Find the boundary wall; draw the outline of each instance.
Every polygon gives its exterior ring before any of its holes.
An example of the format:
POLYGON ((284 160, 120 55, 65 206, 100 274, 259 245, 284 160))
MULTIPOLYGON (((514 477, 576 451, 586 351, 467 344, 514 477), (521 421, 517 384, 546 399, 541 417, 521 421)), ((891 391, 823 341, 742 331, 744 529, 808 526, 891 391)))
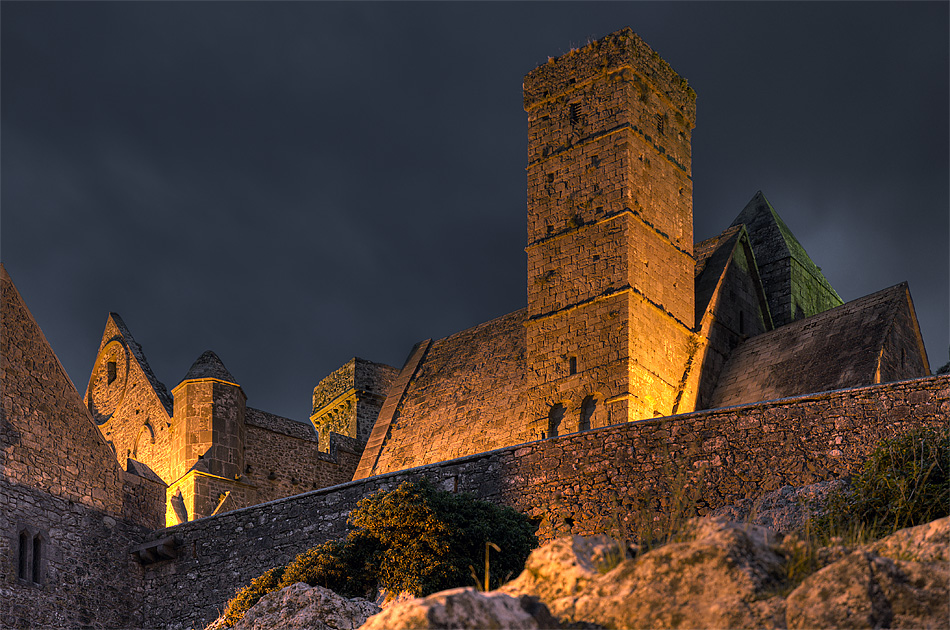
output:
POLYGON ((559 535, 622 530, 644 507, 665 511, 674 476, 702 490, 695 507, 699 514, 789 485, 797 486, 855 473, 879 441, 920 426, 945 427, 950 416, 950 374, 627 423, 515 446, 339 485, 154 531, 152 539, 174 538, 178 557, 145 567, 145 621, 148 626, 172 628, 201 627, 215 618, 235 591, 269 568, 286 563, 305 549, 345 534, 346 516, 363 496, 423 477, 448 490, 469 492, 481 498, 508 505, 540 520, 539 539, 546 540, 559 535))

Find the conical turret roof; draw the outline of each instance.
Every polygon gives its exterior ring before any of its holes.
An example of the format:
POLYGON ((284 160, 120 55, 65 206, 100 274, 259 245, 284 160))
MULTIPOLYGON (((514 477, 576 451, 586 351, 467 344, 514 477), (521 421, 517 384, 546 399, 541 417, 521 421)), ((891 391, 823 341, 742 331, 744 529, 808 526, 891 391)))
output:
POLYGON ((192 380, 208 378, 212 378, 221 380, 236 384, 238 383, 224 365, 220 358, 212 351, 208 350, 201 355, 193 364, 181 382, 192 380))

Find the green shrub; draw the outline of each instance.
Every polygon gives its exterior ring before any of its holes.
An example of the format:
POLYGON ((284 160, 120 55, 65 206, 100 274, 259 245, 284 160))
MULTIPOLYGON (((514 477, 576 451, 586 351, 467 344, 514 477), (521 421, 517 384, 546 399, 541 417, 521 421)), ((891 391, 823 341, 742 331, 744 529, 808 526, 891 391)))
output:
POLYGON ((483 567, 486 541, 494 543, 503 550, 493 558, 490 584, 494 587, 521 571, 529 553, 538 544, 534 534, 536 527, 525 516, 513 510, 478 500, 467 494, 454 494, 438 490, 424 479, 417 483, 405 482, 392 492, 382 492, 363 499, 351 514, 350 523, 378 541, 382 550, 378 577, 379 585, 396 592, 407 591, 422 596, 444 589, 465 585, 470 582, 471 567, 483 567))
POLYGON ((868 529, 872 537, 883 536, 902 528, 922 524, 950 514, 950 430, 925 428, 912 431, 879 444, 861 470, 852 480, 851 488, 832 497, 825 514, 817 520, 818 527, 824 531, 862 526, 868 529))
POLYGON ((476 499, 469 495, 440 491, 423 479, 418 483, 406 482, 390 492, 382 491, 361 500, 349 516, 350 530, 345 539, 327 542, 300 554, 288 566, 272 569, 242 589, 229 601, 224 624, 231 626, 266 593, 299 582, 326 587, 345 597, 372 597, 378 586, 394 592, 408 591, 420 596, 471 583, 471 567, 483 567, 486 542, 497 544, 501 552, 492 557, 490 584, 495 587, 522 570, 529 553, 537 545, 536 526, 519 512, 476 499))
POLYGON ((304 582, 311 586, 321 586, 332 590, 345 597, 358 597, 371 598, 376 588, 376 576, 379 571, 380 548, 377 540, 360 531, 351 531, 344 541, 330 541, 300 554, 287 566, 282 578, 276 588, 280 589, 298 582, 304 582))
POLYGON ((238 590, 235 595, 228 603, 224 615, 224 624, 229 627, 233 625, 243 617, 244 613, 266 594, 276 589, 286 568, 282 566, 271 569, 252 581, 249 585, 238 590))

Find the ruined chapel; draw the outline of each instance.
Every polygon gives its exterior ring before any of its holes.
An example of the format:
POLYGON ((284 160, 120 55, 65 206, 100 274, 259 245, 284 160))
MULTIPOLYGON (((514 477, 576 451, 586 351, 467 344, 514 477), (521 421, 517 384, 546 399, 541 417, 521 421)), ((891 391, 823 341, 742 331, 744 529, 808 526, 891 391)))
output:
MULTIPOLYGON (((98 571, 129 575, 182 553, 175 526, 276 500, 416 468, 531 443, 547 443, 620 425, 931 376, 908 285, 900 284, 845 304, 763 193, 757 191, 719 235, 694 244, 690 140, 695 121, 695 93, 673 69, 628 28, 536 67, 525 76, 523 90, 528 126, 527 175, 527 307, 442 339, 420 341, 409 351, 405 365, 395 367, 355 358, 315 385, 309 424, 250 407, 250 396, 213 351, 203 354, 170 390, 153 375, 141 347, 119 315, 110 312, 84 395, 75 391, 4 269, 3 274, 3 408, 0 461, 5 522, 0 537, 5 559, 0 586, 11 610, 28 618, 22 603, 31 592, 77 601, 61 580, 69 571, 59 566, 96 548, 98 571), (83 533, 79 544, 63 540, 56 513, 72 511, 81 523, 92 511, 109 519, 83 533), (104 539, 90 540, 90 533, 122 542, 117 550, 103 551, 104 539), (71 436, 50 448, 53 435, 71 436)), ((147 618, 141 601, 105 621, 147 618)), ((98 596, 126 599, 106 578, 98 596)), ((79 618, 59 605, 56 618, 74 622, 79 618)))

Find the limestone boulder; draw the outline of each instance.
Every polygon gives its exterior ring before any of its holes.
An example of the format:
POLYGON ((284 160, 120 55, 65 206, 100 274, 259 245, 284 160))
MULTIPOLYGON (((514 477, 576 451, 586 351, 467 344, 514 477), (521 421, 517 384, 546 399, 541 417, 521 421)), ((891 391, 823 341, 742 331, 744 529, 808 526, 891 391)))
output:
POLYGON ((782 533, 790 533, 801 528, 806 520, 823 512, 828 499, 835 494, 844 490, 850 485, 840 478, 797 487, 785 486, 753 499, 743 499, 736 503, 718 508, 708 516, 715 518, 722 518, 734 522, 755 524, 782 533))
POLYGON ((531 594, 547 602, 577 594, 586 589, 590 583, 620 563, 625 557, 625 552, 617 542, 606 536, 570 536, 557 539, 534 550, 527 559, 524 570, 517 578, 500 588, 500 592, 515 595, 531 594))
POLYGON ((234 626, 234 630, 353 630, 360 627, 367 619, 382 610, 373 603, 359 598, 347 599, 328 589, 319 586, 311 587, 304 583, 297 583, 280 590, 268 593, 246 612, 242 619, 234 626))
POLYGON ((557 621, 537 598, 527 596, 515 597, 499 592, 480 593, 469 587, 444 591, 422 598, 415 598, 390 605, 383 611, 368 619, 360 630, 387 630, 440 629, 444 628, 481 630, 486 629, 555 629, 560 627, 557 621))
POLYGON ((950 519, 944 518, 928 524, 902 530, 870 545, 865 545, 807 577, 787 598, 787 624, 789 628, 950 628, 950 568, 946 562, 950 543, 950 519))
POLYGON ((645 553, 634 559, 626 559, 608 572, 593 579, 582 593, 545 601, 554 615, 569 623, 588 622, 611 628, 726 628, 779 626, 784 615, 784 603, 776 593, 784 581, 784 559, 779 553, 775 534, 763 528, 708 519, 696 519, 687 526, 677 541, 645 553))

